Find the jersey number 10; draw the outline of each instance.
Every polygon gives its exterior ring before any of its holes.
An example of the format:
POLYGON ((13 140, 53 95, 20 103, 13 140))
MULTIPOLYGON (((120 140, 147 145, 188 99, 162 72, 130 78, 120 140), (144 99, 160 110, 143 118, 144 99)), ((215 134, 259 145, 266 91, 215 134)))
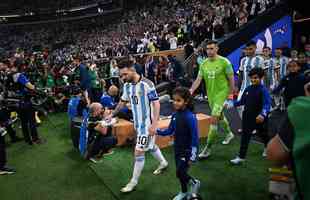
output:
POLYGON ((138 136, 137 141, 138 144, 141 145, 148 145, 150 137, 148 136, 138 136))
POLYGON ((134 95, 131 97, 132 99, 133 104, 137 105, 138 103, 138 97, 134 95))

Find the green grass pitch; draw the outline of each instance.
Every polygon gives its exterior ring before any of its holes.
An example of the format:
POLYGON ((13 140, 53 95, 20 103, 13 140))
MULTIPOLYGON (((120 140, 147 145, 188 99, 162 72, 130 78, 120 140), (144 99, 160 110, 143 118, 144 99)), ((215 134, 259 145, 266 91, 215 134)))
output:
MULTIPOLYGON (((101 200, 169 200, 178 192, 180 187, 175 176, 175 168, 172 148, 163 149, 163 152, 170 164, 169 168, 164 174, 157 176, 152 175, 152 171, 157 167, 157 162, 147 153, 145 168, 142 174, 137 190, 130 194, 122 195, 119 191, 121 187, 127 183, 131 176, 133 164, 132 147, 116 148, 114 154, 104 158, 102 163, 94 164, 82 159, 77 151, 72 147, 66 114, 55 114, 50 116, 52 124, 45 120, 39 130, 41 136, 48 140, 46 144, 39 146, 30 146, 22 142, 8 147, 9 165, 14 166, 18 172, 14 175, 8 176, 0 176, 0 200, 101 200)), ((215 146, 212 157, 208 160, 195 163, 191 168, 190 174, 201 180, 201 195, 204 200, 263 200, 268 199, 268 162, 261 158, 261 154, 263 149, 262 145, 251 143, 247 163, 238 167, 231 166, 228 161, 235 156, 239 148, 239 138, 236 138, 230 146, 224 146, 219 144, 215 146)))

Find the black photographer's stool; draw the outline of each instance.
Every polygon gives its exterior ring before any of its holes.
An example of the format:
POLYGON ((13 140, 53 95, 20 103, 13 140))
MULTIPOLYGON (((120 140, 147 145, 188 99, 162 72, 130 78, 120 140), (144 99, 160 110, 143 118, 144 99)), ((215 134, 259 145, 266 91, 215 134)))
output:
POLYGON ((82 123, 83 120, 82 117, 76 117, 74 118, 73 118, 70 125, 70 129, 71 139, 74 147, 78 149, 79 147, 80 131, 80 130, 82 123))

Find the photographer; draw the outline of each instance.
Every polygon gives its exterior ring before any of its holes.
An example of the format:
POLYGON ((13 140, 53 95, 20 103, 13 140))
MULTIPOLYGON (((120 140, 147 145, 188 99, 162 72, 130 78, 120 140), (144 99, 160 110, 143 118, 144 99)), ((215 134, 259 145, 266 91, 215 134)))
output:
POLYGON ((98 162, 96 158, 96 157, 100 156, 101 152, 103 154, 110 154, 112 153, 111 149, 116 146, 117 142, 116 138, 112 136, 112 131, 111 127, 104 126, 99 122, 104 119, 109 113, 105 113, 105 111, 100 103, 92 103, 90 106, 90 117, 88 123, 89 123, 88 128, 90 136, 90 139, 88 151, 86 158, 96 163, 98 162))
POLYGON ((21 140, 22 139, 16 136, 16 132, 13 128, 12 125, 14 121, 15 120, 12 120, 10 115, 11 113, 11 111, 7 105, 6 105, 4 97, 5 95, 5 83, 7 79, 7 73, 6 71, 7 67, 7 63, 0 62, 0 106, 0 126, 2 126, 6 130, 10 137, 12 143, 15 143, 21 140))
POLYGON ((81 87, 83 91, 83 93, 87 100, 87 102, 89 105, 93 97, 91 89, 91 78, 89 73, 89 69, 86 65, 81 62, 81 58, 78 56, 74 56, 73 59, 73 64, 79 67, 75 70, 78 70, 79 78, 79 82, 81 87))
POLYGON ((25 142, 32 146, 33 143, 37 144, 41 144, 42 140, 38 136, 35 118, 35 110, 33 107, 31 100, 31 95, 35 93, 35 87, 27 78, 21 71, 21 65, 16 66, 16 63, 9 69, 10 73, 8 74, 7 87, 8 89, 15 93, 15 98, 19 99, 17 111, 21 121, 22 131, 24 136, 25 142))
MULTIPOLYGON (((7 121, 6 118, 6 112, 2 110, 2 105, 0 105, 0 171, 0 175, 11 174, 15 173, 15 170, 10 168, 6 166, 6 159, 5 140, 5 136, 7 132, 3 124, 7 121)), ((4 76, 2 76, 0 78, 0 104, 1 104, 4 99, 3 100, 3 96, 4 90, 3 92, 4 86, 4 76)), ((3 75, 4 67, 3 63, 0 63, 0 73, 3 75)), ((16 135, 15 136, 16 138, 16 135)))
POLYGON ((5 139, 4 137, 6 133, 6 130, 0 124, 0 175, 10 174, 14 174, 16 172, 15 170, 10 168, 6 166, 6 158, 5 143, 5 139))

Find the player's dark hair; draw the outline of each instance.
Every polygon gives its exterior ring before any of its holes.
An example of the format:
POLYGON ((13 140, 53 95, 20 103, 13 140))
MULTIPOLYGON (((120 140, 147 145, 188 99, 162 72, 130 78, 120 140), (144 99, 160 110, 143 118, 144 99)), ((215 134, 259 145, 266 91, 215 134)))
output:
POLYGON ((256 42, 252 40, 250 41, 246 44, 246 47, 255 46, 256 46, 256 42))
POLYGON ((264 76, 264 72, 262 68, 259 68, 258 67, 251 69, 251 71, 249 73, 249 77, 256 75, 260 76, 259 77, 259 78, 263 78, 264 76))
POLYGON ((267 46, 266 46, 262 49, 266 49, 271 50, 271 48, 267 46))
POLYGON ((185 102, 187 102, 186 108, 190 110, 190 111, 194 111, 194 100, 191 94, 190 93, 189 89, 184 87, 176 87, 178 88, 174 89, 173 94, 176 95, 180 96, 185 102))
POLYGON ((213 45, 218 45, 218 42, 215 40, 208 40, 206 43, 206 45, 210 45, 215 44, 213 45))
POLYGON ((118 67, 119 69, 130 68, 134 68, 133 61, 132 61, 128 58, 127 58, 123 60, 118 63, 118 67))

